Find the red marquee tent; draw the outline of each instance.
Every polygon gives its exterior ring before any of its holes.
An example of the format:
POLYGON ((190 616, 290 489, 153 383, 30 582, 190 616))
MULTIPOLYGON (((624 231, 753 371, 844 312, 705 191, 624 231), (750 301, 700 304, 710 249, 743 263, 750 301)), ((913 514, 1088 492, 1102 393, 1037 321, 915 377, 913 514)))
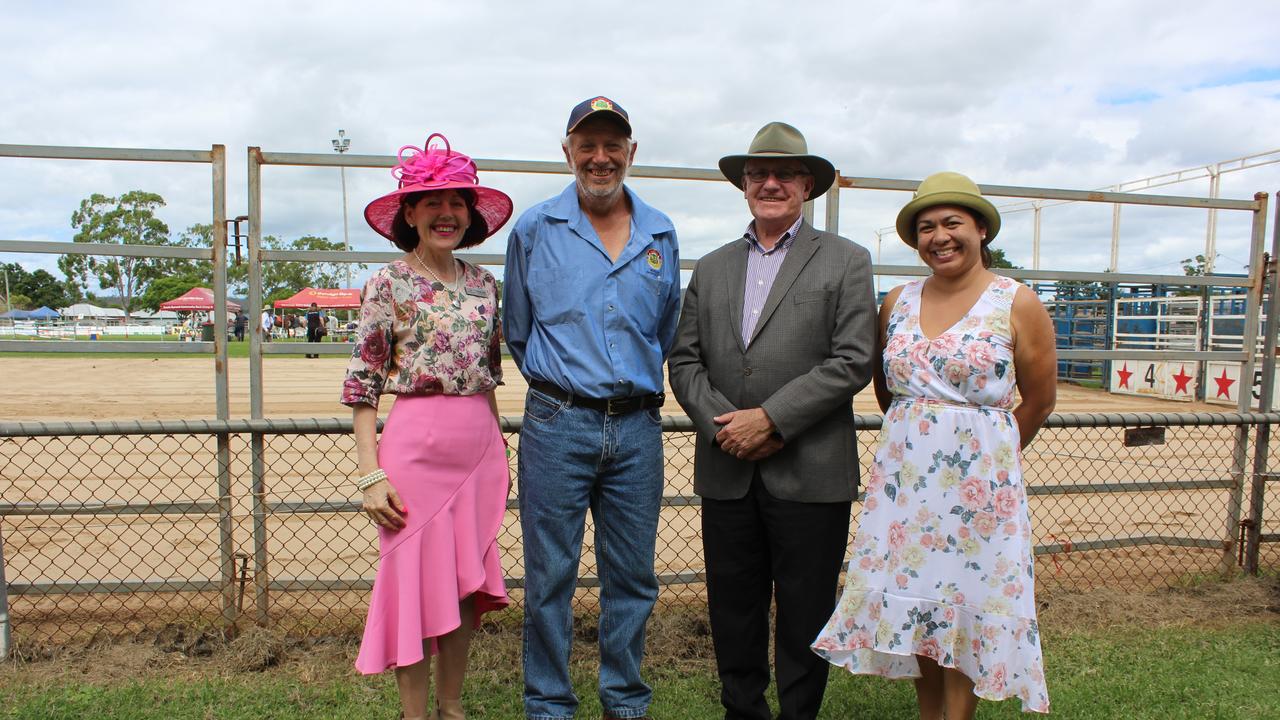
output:
MULTIPOLYGON (((160 310, 179 311, 199 311, 212 312, 214 308, 214 294, 211 289, 200 287, 195 287, 179 297, 160 304, 160 310)), ((226 304, 229 311, 239 311, 242 307, 229 299, 226 304)))
POLYGON ((275 309, 294 309, 307 308, 314 302, 319 308, 332 309, 358 309, 360 305, 360 291, 356 289, 320 289, 307 287, 290 298, 275 301, 274 305, 275 309))

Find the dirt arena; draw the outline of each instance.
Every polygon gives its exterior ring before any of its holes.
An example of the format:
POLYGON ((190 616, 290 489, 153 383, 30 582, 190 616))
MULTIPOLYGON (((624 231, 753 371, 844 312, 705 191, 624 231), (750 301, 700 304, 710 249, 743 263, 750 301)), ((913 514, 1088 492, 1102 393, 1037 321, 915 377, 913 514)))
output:
MULTIPOLYGON (((0 358, 0 378, 6 378, 0 408, 0 421, 41 420, 73 420, 184 419, 216 417, 214 363, 207 357, 175 358, 0 358)), ((346 364, 346 358, 330 356, 315 359, 270 356, 263 359, 265 417, 349 417, 349 411, 337 402, 346 364)), ((1121 412, 1144 411, 1183 412, 1223 412, 1224 406, 1119 395, 1060 384, 1057 412, 1121 412)), ((249 360, 231 358, 229 366, 231 410, 233 417, 249 417, 249 360)), ((521 414, 526 385, 508 361, 505 383, 498 391, 500 412, 514 416, 521 414)), ((873 394, 868 388, 855 398, 856 412, 878 414, 873 394)), ((683 414, 669 392, 664 414, 683 414)), ((390 402, 380 410, 390 410, 390 402)))
MULTIPOLYGON (((1065 544, 1065 551, 1040 558, 1040 582, 1071 587, 1170 585, 1181 578, 1222 568, 1222 550, 1153 546, 1081 553, 1072 548, 1096 538, 1172 536, 1219 543, 1226 534, 1230 491, 1221 489, 1042 495, 1031 500, 1037 544, 1065 544)), ((90 515, 12 516, 4 520, 8 583, 220 577, 217 516, 90 515)), ((0 444, 0 501, 79 503, 208 500, 217 497, 211 439, 193 437, 7 440, 0 444)), ((214 378, 211 358, 0 358, 0 377, 6 378, 0 421, 215 418, 214 378)), ((1234 427, 1169 428, 1167 444, 1145 448, 1124 448, 1121 428, 1046 430, 1026 453, 1027 485, 1222 480, 1229 478, 1234 427)), ((376 560, 376 537, 363 516, 351 513, 277 514, 267 518, 270 577, 367 579, 376 560)), ((350 436, 268 436, 265 457, 269 501, 355 500, 349 478, 355 472, 350 436)), ((336 402, 344 372, 345 358, 269 357, 264 359, 264 411, 268 417, 348 417, 346 408, 336 402)), ((697 507, 664 507, 660 521, 658 572, 701 571, 701 545, 697 507)), ((1058 412, 1222 412, 1225 407, 1119 395, 1060 385, 1058 412)), ((237 550, 253 554, 252 494, 248 491, 248 442, 241 436, 232 439, 232 528, 237 550)), ((274 593, 273 614, 290 605, 323 625, 325 618, 361 606, 364 593, 274 593)), ((69 599, 82 609, 133 604, 129 597, 14 597, 14 619, 58 621, 69 599)), ((666 496, 692 495, 692 446, 689 434, 669 435, 666 496)), ((509 512, 501 537, 505 569, 511 578, 523 575, 518 512, 509 512)), ((248 417, 248 360, 232 359, 230 366, 233 417, 248 417)), ((498 397, 503 416, 520 416, 526 384, 510 371, 498 397)), ((870 389, 855 398, 855 411, 877 415, 870 389)), ((132 597, 156 612, 178 597, 132 597)), ((594 575, 594 557, 584 552, 582 574, 594 575)), ((862 437, 864 465, 870 458, 872 435, 862 437)), ((672 398, 664 414, 683 414, 672 398)), ((245 607, 253 606, 251 578, 245 607)))

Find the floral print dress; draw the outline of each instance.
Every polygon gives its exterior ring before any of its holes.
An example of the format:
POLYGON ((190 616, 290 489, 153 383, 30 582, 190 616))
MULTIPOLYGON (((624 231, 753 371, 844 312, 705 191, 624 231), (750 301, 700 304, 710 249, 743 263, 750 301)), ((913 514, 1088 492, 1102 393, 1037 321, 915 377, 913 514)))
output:
POLYGON ((940 665, 958 669, 975 682, 975 695, 992 700, 1019 697, 1024 711, 1049 712, 1035 607, 1031 531, 1019 449, 1019 430, 1011 412, 1015 391, 1010 316, 1018 282, 997 276, 964 318, 933 340, 919 328, 921 280, 905 285, 889 317, 883 358, 886 381, 895 398, 884 418, 841 601, 813 645, 814 652, 851 672, 897 678, 920 677, 916 655, 932 658, 940 665))
POLYGON ((377 407, 382 394, 411 395, 439 394, 468 395, 488 392, 501 383, 501 336, 497 311, 497 283, 490 272, 461 260, 461 293, 450 292, 439 282, 422 277, 404 260, 395 260, 376 272, 364 286, 356 340, 341 393, 341 403, 350 406, 363 403, 377 407))

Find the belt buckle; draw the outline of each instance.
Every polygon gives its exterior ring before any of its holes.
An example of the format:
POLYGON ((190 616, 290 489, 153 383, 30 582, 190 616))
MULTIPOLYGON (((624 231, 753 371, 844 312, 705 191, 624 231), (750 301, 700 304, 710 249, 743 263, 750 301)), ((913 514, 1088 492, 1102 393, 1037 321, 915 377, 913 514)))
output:
POLYGON ((631 398, 608 398, 606 406, 606 415, 611 416, 623 414, 627 412, 626 407, 631 398))

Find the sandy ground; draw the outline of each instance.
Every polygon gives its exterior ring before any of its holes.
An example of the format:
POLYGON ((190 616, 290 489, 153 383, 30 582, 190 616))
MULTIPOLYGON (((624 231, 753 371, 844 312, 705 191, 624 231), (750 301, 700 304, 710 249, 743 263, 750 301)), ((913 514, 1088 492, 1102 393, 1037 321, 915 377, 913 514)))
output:
MULTIPOLYGON (((1177 536, 1220 542, 1235 531, 1229 526, 1230 490, 1211 490, 1043 495, 1031 500, 1037 544, 1063 543, 1068 549, 1039 559, 1039 584, 1064 587, 1161 586, 1221 567, 1222 550, 1151 546, 1100 552, 1078 552, 1079 544, 1108 537, 1177 536)), ((4 546, 8 583, 220 577, 220 526, 216 515, 63 514, 5 517, 4 546)), ((71 508, 87 501, 115 503, 217 499, 213 440, 194 436, 128 438, 57 438, 11 439, 0 442, 0 502, 58 502, 71 508)), ((214 418, 213 363, 207 358, 0 359, 0 376, 5 378, 0 420, 164 419, 214 418)), ((1121 428, 1045 430, 1026 454, 1027 487, 1082 483, 1122 483, 1228 479, 1235 429, 1228 427, 1170 428, 1165 446, 1125 448, 1121 428)), ((376 535, 363 515, 351 513, 270 514, 265 517, 267 572, 272 578, 344 578, 362 587, 376 563, 376 535)), ((270 436, 264 457, 268 501, 353 500, 354 453, 349 435, 270 436)), ((264 359, 265 414, 270 417, 346 417, 348 411, 336 401, 346 359, 289 357, 264 359)), ((114 596, 13 597, 15 622, 41 617, 56 624, 68 608, 96 617, 108 605, 147 607, 142 623, 170 612, 204 612, 188 605, 209 603, 210 595, 114 596)), ((662 509, 657 570, 661 573, 702 571, 698 509, 678 506, 662 509)), ((1059 412, 1191 411, 1222 412, 1222 407, 1117 395, 1063 385, 1059 389, 1059 412)), ((228 522, 233 550, 253 555, 254 529, 247 440, 233 438, 228 522)), ((273 594, 273 613, 286 605, 319 622, 333 613, 358 610, 367 595, 357 592, 273 594)), ((692 495, 692 438, 687 434, 668 435, 665 496, 692 495)), ((510 510, 499 540, 508 577, 524 576, 518 512, 510 510)), ((232 416, 248 415, 248 360, 230 362, 232 416)), ((502 414, 519 416, 526 384, 512 371, 498 394, 502 414)), ((581 571, 588 576, 596 574, 589 526, 581 571)), ((854 399, 858 413, 878 413, 870 389, 854 399)), ((864 470, 871 457, 870 435, 861 438, 864 470)), ((244 606, 253 607, 252 562, 244 606)), ((683 414, 673 400, 667 400, 665 414, 683 414)))
MULTIPOLYGON (((4 391, 0 398, 0 421, 31 420, 139 419, 187 419, 216 417, 214 362, 208 358, 0 358, 0 378, 4 378, 4 391)), ((268 417, 349 417, 349 411, 337 401, 346 366, 346 358, 266 357, 263 361, 264 415, 268 417)), ((1059 387, 1058 412, 1126 412, 1142 410, 1173 412, 1223 412, 1224 406, 1170 401, 1090 390, 1064 384, 1059 387)), ((249 360, 231 359, 228 366, 232 417, 249 417, 249 360)), ((499 388, 499 406, 503 415, 520 415, 527 385, 508 363, 505 385, 499 388)), ((855 410, 860 413, 879 413, 869 387, 855 398, 855 410)), ((684 414, 669 392, 664 414, 684 414)))

